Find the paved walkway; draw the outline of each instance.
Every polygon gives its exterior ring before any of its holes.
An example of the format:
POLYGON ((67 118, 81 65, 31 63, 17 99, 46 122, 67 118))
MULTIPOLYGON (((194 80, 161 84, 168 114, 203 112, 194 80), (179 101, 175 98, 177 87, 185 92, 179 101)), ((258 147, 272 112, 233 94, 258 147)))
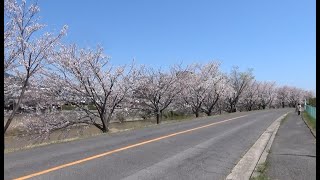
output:
POLYGON ((306 125, 298 114, 293 112, 288 114, 287 118, 284 122, 280 127, 276 135, 272 145, 270 153, 267 160, 268 164, 267 176, 271 179, 276 180, 316 180, 316 140, 306 125))

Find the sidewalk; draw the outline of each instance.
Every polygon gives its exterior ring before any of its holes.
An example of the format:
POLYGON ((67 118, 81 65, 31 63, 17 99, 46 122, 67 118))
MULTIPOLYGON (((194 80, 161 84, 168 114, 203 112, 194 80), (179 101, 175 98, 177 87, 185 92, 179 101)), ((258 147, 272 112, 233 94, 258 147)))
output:
POLYGON ((287 118, 280 127, 276 135, 269 153, 267 160, 268 165, 266 174, 270 179, 277 180, 316 180, 316 140, 308 128, 303 121, 301 117, 297 115, 298 114, 293 112, 288 114, 287 118))

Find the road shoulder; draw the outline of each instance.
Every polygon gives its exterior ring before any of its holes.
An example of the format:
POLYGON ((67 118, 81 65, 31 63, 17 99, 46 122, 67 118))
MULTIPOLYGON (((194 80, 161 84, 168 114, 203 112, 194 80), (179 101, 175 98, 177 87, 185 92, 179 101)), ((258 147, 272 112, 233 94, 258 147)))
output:
POLYGON ((316 140, 312 134, 311 134, 309 129, 300 116, 299 116, 294 113, 290 113, 287 120, 281 125, 278 132, 272 145, 270 154, 269 154, 267 159, 268 167, 266 171, 266 175, 271 179, 316 179, 316 140))

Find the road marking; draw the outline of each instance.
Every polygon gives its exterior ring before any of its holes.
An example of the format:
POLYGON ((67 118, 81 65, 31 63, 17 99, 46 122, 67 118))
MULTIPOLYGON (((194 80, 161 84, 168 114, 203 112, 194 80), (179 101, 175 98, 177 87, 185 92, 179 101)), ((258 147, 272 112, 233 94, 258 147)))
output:
POLYGON ((225 122, 237 119, 242 117, 249 116, 247 115, 243 115, 245 116, 241 116, 225 120, 217 122, 194 128, 182 131, 167 135, 163 136, 153 139, 145 141, 131 145, 120 148, 96 155, 92 156, 82 159, 65 164, 61 165, 45 170, 35 173, 21 177, 14 179, 15 180, 24 180, 33 177, 48 173, 54 171, 67 167, 82 163, 88 161, 95 159, 112 154, 118 152, 128 149, 132 148, 146 144, 164 139, 175 136, 181 134, 183 134, 200 129, 219 124, 225 122))

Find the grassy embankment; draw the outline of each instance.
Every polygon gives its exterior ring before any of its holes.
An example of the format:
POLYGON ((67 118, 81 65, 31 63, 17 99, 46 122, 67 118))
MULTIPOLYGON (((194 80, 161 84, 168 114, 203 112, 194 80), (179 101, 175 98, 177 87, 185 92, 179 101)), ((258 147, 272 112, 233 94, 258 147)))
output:
MULTIPOLYGON (((97 128, 93 126, 89 126, 89 127, 79 132, 79 128, 75 127, 70 130, 67 136, 63 136, 61 131, 57 131, 50 135, 50 139, 47 139, 43 141, 34 141, 30 138, 23 135, 26 131, 18 127, 10 129, 5 135, 5 142, 6 146, 5 153, 11 152, 19 150, 32 148, 47 145, 56 143, 60 143, 77 140, 99 135, 103 135, 105 133, 100 132, 97 128)), ((146 120, 130 121, 126 121, 121 123, 119 122, 114 122, 110 123, 110 131, 106 134, 121 132, 136 129, 144 128, 152 126, 156 126, 156 119, 144 119, 146 120)), ((193 115, 181 115, 173 113, 164 114, 161 124, 174 123, 174 122, 185 121, 194 119, 193 115)))
POLYGON ((305 120, 309 127, 311 127, 311 128, 315 133, 316 129, 316 119, 315 119, 309 115, 306 111, 303 111, 302 115, 304 119, 305 120))

